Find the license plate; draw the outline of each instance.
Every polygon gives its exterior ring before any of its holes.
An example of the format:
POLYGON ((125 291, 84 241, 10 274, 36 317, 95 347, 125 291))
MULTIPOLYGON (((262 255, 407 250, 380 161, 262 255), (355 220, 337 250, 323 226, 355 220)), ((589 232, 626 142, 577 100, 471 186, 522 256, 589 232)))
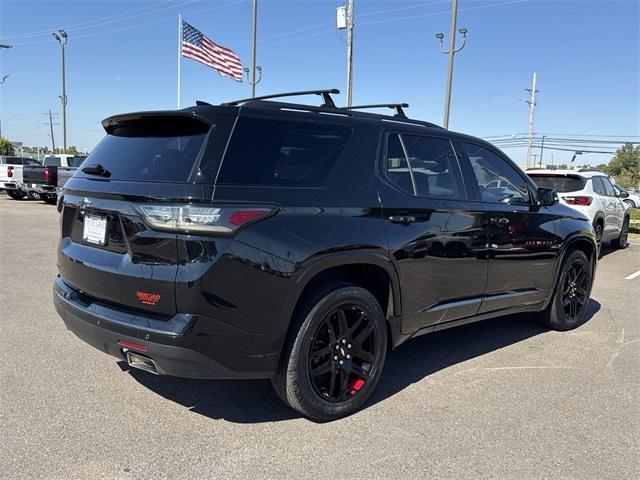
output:
POLYGON ((103 217, 91 215, 86 215, 84 218, 84 222, 83 239, 90 243, 101 245, 105 244, 107 220, 103 217))
POLYGON ((36 188, 36 184, 33 184, 32 182, 31 187, 35 189, 36 188))

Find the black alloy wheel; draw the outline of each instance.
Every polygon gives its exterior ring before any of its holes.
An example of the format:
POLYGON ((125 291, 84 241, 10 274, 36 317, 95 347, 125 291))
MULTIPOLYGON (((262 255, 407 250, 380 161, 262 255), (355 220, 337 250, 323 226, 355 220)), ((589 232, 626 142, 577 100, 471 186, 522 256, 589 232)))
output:
MULTIPOLYGON (((590 260, 582 250, 569 250, 565 255, 554 292, 547 308, 539 314, 539 321, 549 327, 556 330, 564 331, 576 328, 585 321, 591 290, 593 278, 593 260, 590 260)), ((595 250, 589 255, 596 255, 595 250)))
POLYGON ((569 266, 564 278, 562 293, 562 306, 565 317, 568 321, 573 322, 580 319, 589 298, 589 284, 587 276, 587 267, 581 262, 575 262, 569 266))
POLYGON ((281 399, 291 407, 306 416, 319 421, 329 421, 352 414, 362 407, 374 390, 381 376, 386 357, 388 336, 386 318, 378 300, 369 290, 346 282, 330 281, 315 288, 313 292, 304 298, 294 314, 279 366, 272 380, 274 388, 281 399))
POLYGON ((317 394, 328 401, 337 402, 343 401, 357 394, 369 379, 369 374, 376 361, 376 333, 373 322, 364 310, 357 305, 351 304, 344 304, 338 306, 327 314, 313 336, 312 347, 309 353, 309 371, 313 388, 317 394))

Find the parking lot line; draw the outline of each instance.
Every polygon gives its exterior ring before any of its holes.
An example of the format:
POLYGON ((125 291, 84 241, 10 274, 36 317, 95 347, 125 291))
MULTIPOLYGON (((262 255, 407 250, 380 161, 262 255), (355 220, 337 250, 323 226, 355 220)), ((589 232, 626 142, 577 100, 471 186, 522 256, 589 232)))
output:
POLYGON ((640 270, 636 272, 625 277, 625 280, 632 280, 640 276, 640 270))

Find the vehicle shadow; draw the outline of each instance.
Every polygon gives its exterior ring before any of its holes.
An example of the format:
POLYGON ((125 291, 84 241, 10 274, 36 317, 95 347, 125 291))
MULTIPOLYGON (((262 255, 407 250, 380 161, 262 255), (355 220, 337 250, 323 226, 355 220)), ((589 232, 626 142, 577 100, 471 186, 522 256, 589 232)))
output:
MULTIPOLYGON (((519 342, 548 331, 529 315, 511 315, 455 328, 416 338, 403 344, 388 355, 383 375, 376 389, 364 408, 385 400, 427 376, 451 366, 519 342)), ((125 362, 118 362, 119 366, 142 385, 165 398, 182 405, 194 412, 212 419, 223 419, 231 422, 246 423, 274 422, 299 418, 300 414, 286 407, 276 395, 269 380, 195 380, 155 375, 129 367, 125 362)), ((587 308, 586 322, 600 309, 600 304, 592 298, 587 308)))

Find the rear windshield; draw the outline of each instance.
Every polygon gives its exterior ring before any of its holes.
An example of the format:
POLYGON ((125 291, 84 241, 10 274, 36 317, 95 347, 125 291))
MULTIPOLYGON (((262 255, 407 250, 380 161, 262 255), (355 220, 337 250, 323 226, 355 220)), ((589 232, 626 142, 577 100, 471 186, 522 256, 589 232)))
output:
POLYGON ((61 159, 60 157, 52 156, 47 156, 49 157, 45 157, 43 165, 46 166, 61 166, 61 159))
MULTIPOLYGON (((182 182, 187 181, 193 168, 209 129, 208 125, 181 117, 165 118, 164 121, 155 120, 134 122, 115 128, 99 142, 84 161, 84 166, 100 165, 111 174, 109 178, 115 180, 174 182, 182 182)), ((83 176, 92 177, 88 173, 83 176)))
POLYGON ((219 184, 291 186, 318 186, 322 184, 342 153, 351 134, 351 129, 343 126, 291 121, 278 121, 255 118, 240 118, 235 128, 218 177, 219 184))
POLYGON ((567 175, 555 175, 533 174, 529 174, 530 177, 539 187, 550 188, 560 193, 573 192, 578 191, 583 189, 585 185, 585 181, 581 176, 567 175))
POLYGON ((20 157, 4 157, 0 163, 10 165, 22 165, 24 160, 20 157))

